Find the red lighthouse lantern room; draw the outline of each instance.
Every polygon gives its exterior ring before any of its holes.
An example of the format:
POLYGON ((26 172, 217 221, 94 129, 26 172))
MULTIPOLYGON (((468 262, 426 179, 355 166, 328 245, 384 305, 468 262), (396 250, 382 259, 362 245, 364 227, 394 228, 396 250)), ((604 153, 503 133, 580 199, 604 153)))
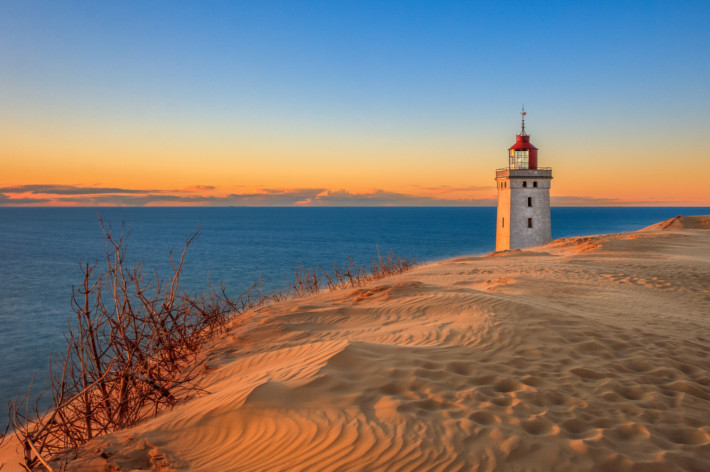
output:
POLYGON ((525 114, 524 107, 521 113, 522 117, 522 129, 520 134, 516 136, 516 143, 509 148, 509 169, 529 169, 533 170, 537 169, 537 153, 538 149, 530 142, 530 137, 525 131, 525 114))

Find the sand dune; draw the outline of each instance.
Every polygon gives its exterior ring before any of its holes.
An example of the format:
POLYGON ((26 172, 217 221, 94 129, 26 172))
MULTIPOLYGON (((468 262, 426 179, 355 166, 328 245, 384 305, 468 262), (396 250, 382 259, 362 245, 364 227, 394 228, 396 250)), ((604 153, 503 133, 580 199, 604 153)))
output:
POLYGON ((558 240, 541 247, 480 257, 465 257, 427 266, 356 289, 333 292, 271 306, 242 321, 205 353, 203 385, 209 393, 188 401, 135 428, 96 439, 69 468, 76 471, 112 470, 289 471, 537 470, 710 471, 710 230, 710 217, 681 217, 632 233, 558 240))
POLYGON ((649 231, 662 230, 689 229, 710 229, 710 215, 690 216, 685 216, 680 215, 665 221, 657 223, 641 230, 641 232, 649 231))

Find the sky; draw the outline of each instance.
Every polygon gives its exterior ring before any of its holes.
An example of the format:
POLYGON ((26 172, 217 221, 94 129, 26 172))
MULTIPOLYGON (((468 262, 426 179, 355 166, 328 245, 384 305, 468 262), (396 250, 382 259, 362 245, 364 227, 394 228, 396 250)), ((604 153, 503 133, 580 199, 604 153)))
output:
POLYGON ((0 0, 0 205, 110 206, 133 205, 278 206, 417 205, 495 206, 495 169, 507 166, 507 152, 520 128, 520 108, 525 104, 527 129, 539 150, 539 165, 553 168, 551 196, 554 206, 710 206, 710 147, 706 146, 710 105, 710 1, 688 1, 350 1, 20 1, 0 0))

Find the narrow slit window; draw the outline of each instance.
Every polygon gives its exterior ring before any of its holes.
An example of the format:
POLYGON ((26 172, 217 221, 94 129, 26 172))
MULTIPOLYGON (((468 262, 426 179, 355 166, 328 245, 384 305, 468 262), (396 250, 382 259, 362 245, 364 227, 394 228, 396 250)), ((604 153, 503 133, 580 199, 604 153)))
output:
POLYGON ((502 217, 502 228, 506 227, 505 226, 505 219, 506 218, 502 217))
POLYGON ((532 218, 528 218, 528 228, 532 228, 533 226, 532 222, 532 218))
POLYGON ((527 186, 527 182, 525 181, 523 181, 523 187, 526 188, 527 186))
POLYGON ((538 187, 538 185, 537 181, 534 181, 533 183, 533 187, 536 188, 538 187))
POLYGON ((532 197, 528 197, 527 200, 527 205, 528 207, 532 207, 532 197))

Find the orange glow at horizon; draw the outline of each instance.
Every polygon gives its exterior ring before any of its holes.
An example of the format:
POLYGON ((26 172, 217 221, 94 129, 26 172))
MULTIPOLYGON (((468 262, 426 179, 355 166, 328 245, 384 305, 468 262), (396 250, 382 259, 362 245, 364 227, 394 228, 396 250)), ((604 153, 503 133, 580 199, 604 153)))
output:
MULTIPOLYGON (((117 129, 93 127, 81 134, 75 127, 60 124, 53 129, 46 124, 31 132, 7 127, 0 129, 0 152, 4 157, 0 188, 34 185, 73 186, 79 188, 70 199, 49 193, 4 192, 4 204, 31 204, 57 206, 83 205, 167 205, 171 206, 263 204, 304 205, 324 204, 401 205, 495 205, 494 170, 507 164, 507 149, 514 141, 515 133, 486 124, 475 134, 462 129, 432 136, 400 131, 391 135, 371 129, 347 130, 333 127, 329 132, 304 127, 281 134, 262 132, 236 137, 217 126, 207 131, 204 125, 191 130, 186 128, 143 130, 128 128, 123 136, 117 129), (101 195, 81 195, 80 187, 107 187, 133 191, 112 200, 110 191, 101 195), (137 197, 157 194, 155 199, 137 197), (324 199, 317 195, 329 191, 324 199)), ((606 131, 606 138, 591 140, 583 133, 572 134, 564 128, 537 123, 530 140, 540 149, 539 166, 553 167, 552 204, 592 205, 699 206, 710 205, 703 176, 710 173, 710 163, 680 131, 657 136, 650 147, 639 147, 637 141, 606 131)))

